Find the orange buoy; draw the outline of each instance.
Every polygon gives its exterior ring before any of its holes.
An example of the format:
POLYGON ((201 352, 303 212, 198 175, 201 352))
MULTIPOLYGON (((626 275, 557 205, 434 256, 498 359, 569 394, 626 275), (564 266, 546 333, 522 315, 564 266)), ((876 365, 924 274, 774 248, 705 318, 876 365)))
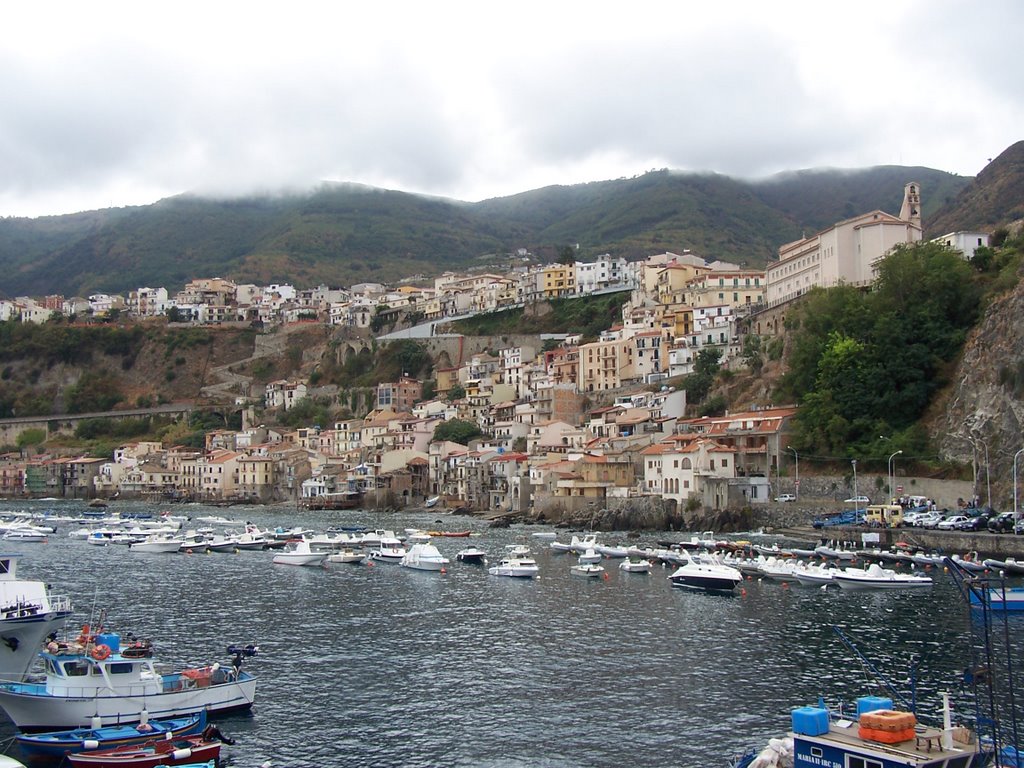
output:
POLYGON ((98 661, 106 660, 111 654, 111 648, 104 644, 98 644, 91 650, 91 656, 98 661))

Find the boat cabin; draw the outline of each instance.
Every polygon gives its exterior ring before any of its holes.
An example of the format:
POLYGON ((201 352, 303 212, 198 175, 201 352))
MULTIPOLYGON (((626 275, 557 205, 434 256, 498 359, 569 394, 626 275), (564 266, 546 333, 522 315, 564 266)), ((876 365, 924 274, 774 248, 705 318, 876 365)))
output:
POLYGON ((967 729, 949 727, 945 730, 921 726, 912 713, 891 710, 891 700, 874 697, 863 697, 857 701, 857 717, 830 717, 829 711, 822 707, 802 707, 792 711, 793 768, 969 768, 977 756, 977 745, 967 729))

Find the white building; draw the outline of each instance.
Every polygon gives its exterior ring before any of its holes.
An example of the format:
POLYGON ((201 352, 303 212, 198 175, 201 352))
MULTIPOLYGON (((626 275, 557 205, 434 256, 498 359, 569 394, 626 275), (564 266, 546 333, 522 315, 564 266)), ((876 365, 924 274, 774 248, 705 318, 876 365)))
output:
POLYGON ((978 248, 989 246, 989 234, 978 232, 958 231, 935 238, 930 242, 941 244, 961 253, 965 260, 971 260, 978 248))
POLYGON ((810 237, 784 245, 779 250, 779 261, 766 267, 766 294, 768 306, 774 306, 795 299, 815 287, 829 288, 842 283, 855 286, 869 286, 873 280, 874 264, 898 245, 921 241, 920 185, 914 181, 906 185, 903 205, 899 217, 877 210, 838 223, 810 237))
POLYGON ((592 262, 575 262, 576 280, 576 293, 584 295, 613 286, 623 285, 628 282, 627 260, 623 257, 612 258, 609 254, 604 254, 592 262))

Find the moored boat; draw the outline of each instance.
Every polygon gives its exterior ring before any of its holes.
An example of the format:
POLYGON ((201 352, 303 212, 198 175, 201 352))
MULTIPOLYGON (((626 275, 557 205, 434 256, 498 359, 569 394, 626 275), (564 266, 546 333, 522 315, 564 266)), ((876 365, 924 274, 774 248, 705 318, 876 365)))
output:
POLYGON ((119 634, 113 633, 93 633, 86 626, 77 641, 69 644, 50 643, 40 655, 45 665, 45 679, 41 682, 0 682, 0 706, 21 730, 54 730, 88 726, 93 727, 141 721, 144 716, 160 718, 183 716, 205 708, 209 713, 249 709, 255 700, 256 678, 241 668, 243 658, 255 655, 258 649, 251 645, 243 647, 230 646, 227 651, 235 656, 230 664, 188 668, 163 674, 157 671, 153 657, 122 654, 119 634))
POLYGON ((214 740, 206 740, 201 735, 170 740, 162 740, 152 739, 141 744, 103 749, 91 750, 69 754, 68 760, 72 766, 95 768, 161 768, 165 766, 216 766, 220 754, 221 742, 214 740))
POLYGON ((46 584, 41 581, 19 579, 16 575, 21 554, 0 555, 0 680, 22 680, 37 657, 45 638, 64 624, 71 613, 71 603, 69 598, 50 594, 46 584))
POLYGON ((570 571, 571 575, 578 576, 595 578, 600 577, 605 574, 605 568, 595 563, 579 563, 579 564, 571 566, 570 571))
POLYGON ((982 590, 972 590, 969 595, 970 603, 972 608, 986 608, 1003 611, 1024 611, 1024 587, 1005 588, 995 587, 982 590))
POLYGON ((196 713, 180 717, 151 720, 147 718, 136 724, 126 724, 92 728, 87 727, 37 733, 19 733, 16 739, 22 751, 29 755, 48 756, 58 758, 73 752, 120 747, 139 744, 156 739, 174 739, 200 733, 206 725, 206 713, 204 709, 196 713))
POLYGON ((326 561, 332 563, 357 564, 362 563, 366 558, 366 554, 350 549, 346 549, 328 555, 326 561))
POLYGON ((488 569, 489 574, 497 576, 501 576, 519 578, 532 578, 538 575, 539 568, 535 560, 531 558, 504 558, 497 564, 488 569))
POLYGON ((717 592, 732 592, 737 585, 742 582, 742 574, 736 569, 723 564, 699 563, 691 559, 687 564, 679 567, 669 576, 673 586, 717 592))
POLYGON ((322 565, 327 557, 328 553, 323 551, 316 551, 312 550, 308 541, 302 539, 274 555, 272 563, 302 566, 317 566, 322 565))
POLYGON ((440 553, 435 545, 428 543, 417 543, 412 546, 401 560, 399 564, 404 567, 417 570, 443 572, 450 561, 440 553))
POLYGON ((931 578, 923 575, 905 574, 883 568, 877 564, 870 564, 867 569, 849 568, 833 573, 833 581, 843 589, 850 590, 921 588, 930 587, 933 583, 931 578))
POLYGON ((456 559, 461 562, 470 563, 481 563, 485 562, 487 552, 475 546, 469 546, 459 551, 456 555, 456 559))
POLYGON ((627 559, 620 562, 619 569, 628 573, 641 573, 645 574, 650 573, 652 567, 650 561, 646 560, 640 560, 638 561, 627 559))

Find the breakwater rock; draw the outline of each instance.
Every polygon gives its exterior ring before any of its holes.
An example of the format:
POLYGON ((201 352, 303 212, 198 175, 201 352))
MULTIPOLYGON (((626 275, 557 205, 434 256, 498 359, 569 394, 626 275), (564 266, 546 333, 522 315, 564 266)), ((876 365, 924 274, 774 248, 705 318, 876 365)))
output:
POLYGON ((691 531, 714 530, 720 532, 744 531, 762 525, 761 516, 749 508, 738 510, 696 511, 680 511, 674 502, 657 497, 642 497, 626 499, 608 499, 601 502, 592 502, 575 509, 567 509, 556 504, 548 505, 529 519, 535 522, 544 522, 563 527, 576 528, 598 531, 691 531))

